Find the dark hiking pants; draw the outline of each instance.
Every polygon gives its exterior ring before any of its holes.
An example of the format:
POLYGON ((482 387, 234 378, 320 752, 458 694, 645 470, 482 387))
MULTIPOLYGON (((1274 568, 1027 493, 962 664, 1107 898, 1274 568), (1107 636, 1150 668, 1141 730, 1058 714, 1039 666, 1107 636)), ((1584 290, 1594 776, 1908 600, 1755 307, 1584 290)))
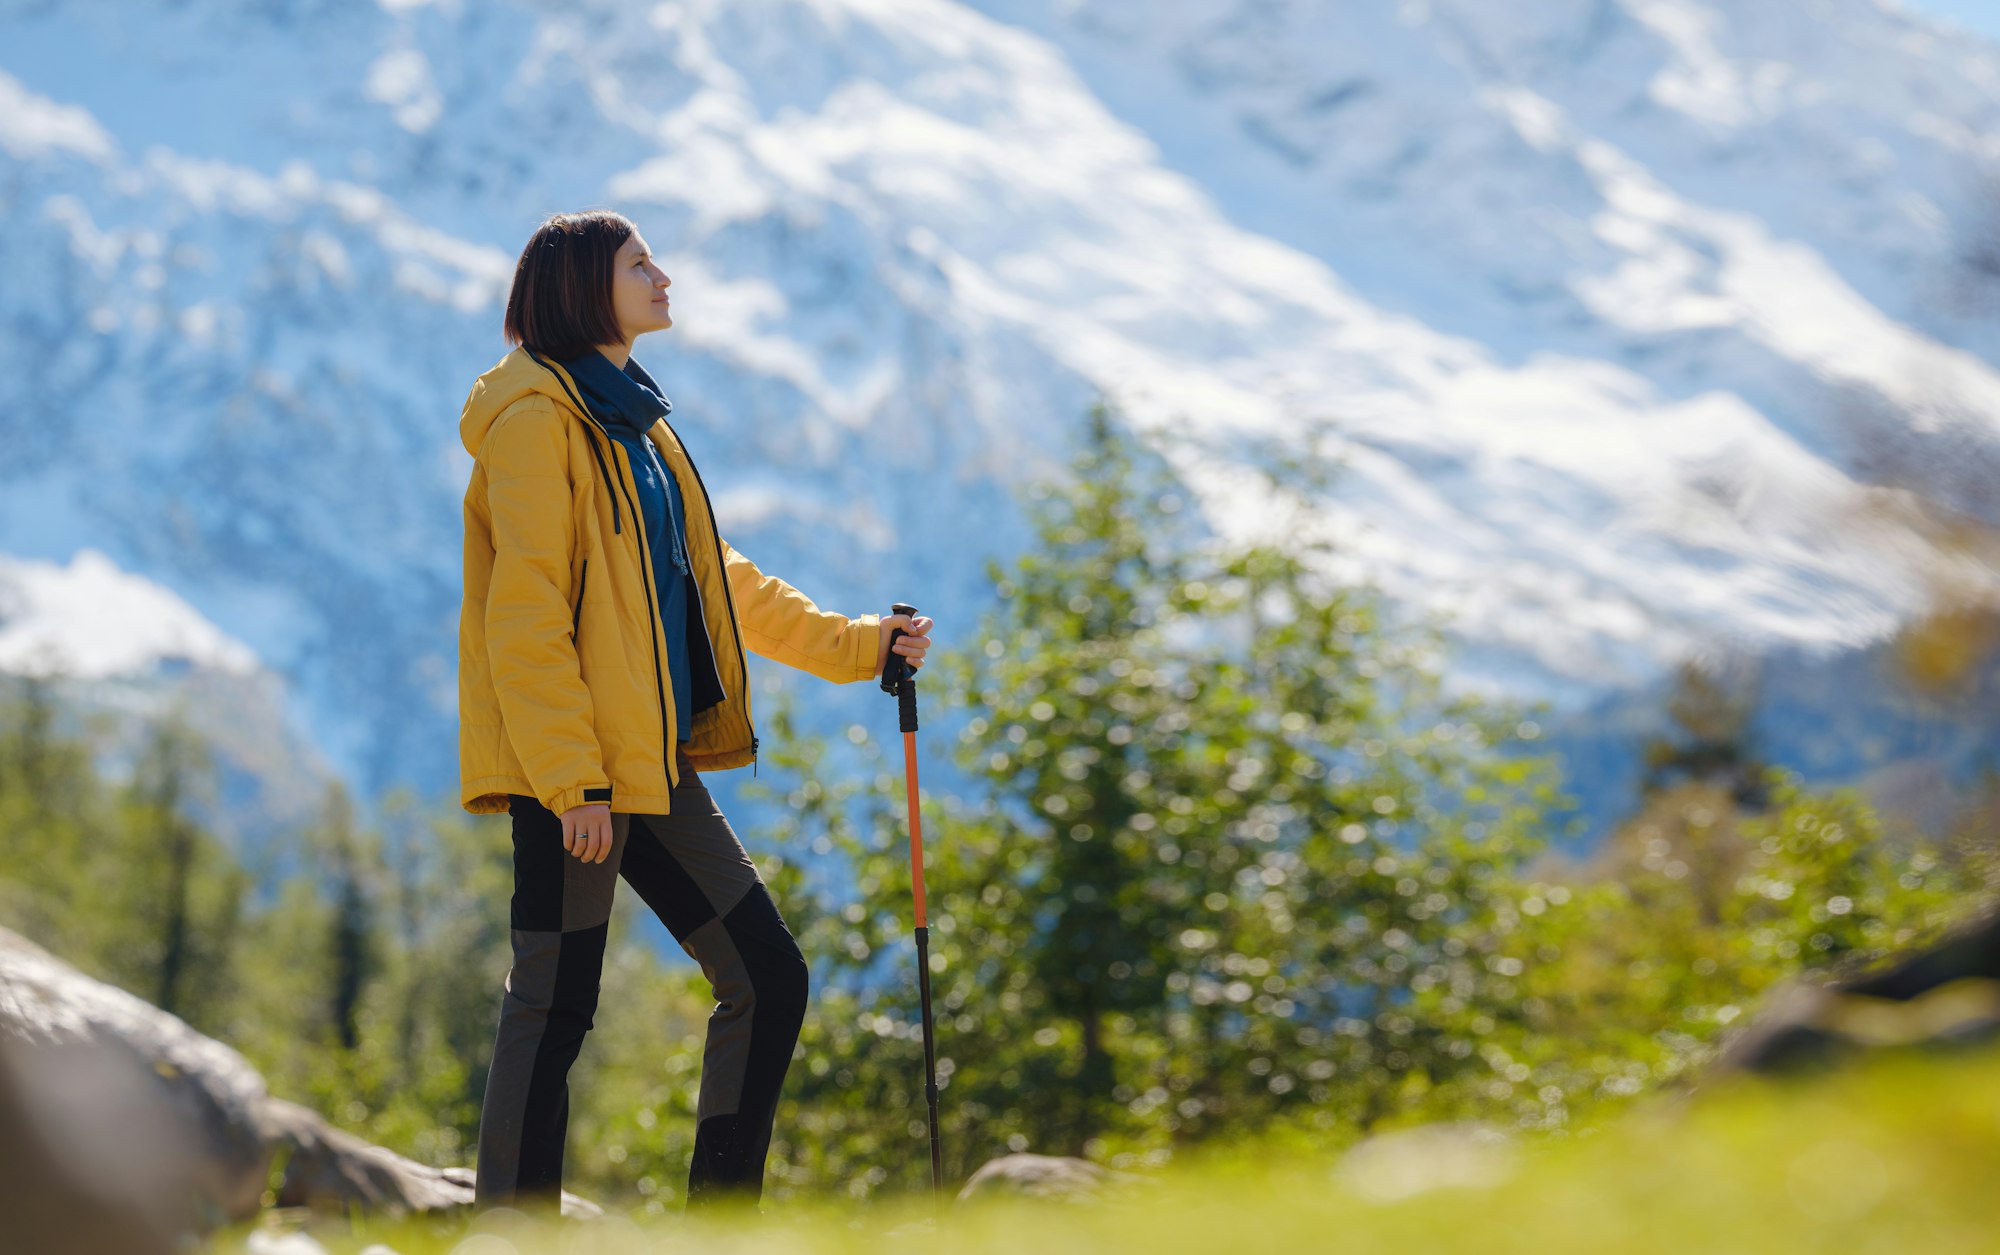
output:
POLYGON ((584 863, 562 847, 560 818, 529 796, 511 795, 515 880, 511 906, 512 966, 507 973, 479 1130, 474 1203, 556 1206, 559 1196, 568 1117, 567 1073, 592 1025, 616 881, 621 875, 698 963, 718 999, 708 1022, 687 1203, 758 1200, 777 1100, 802 1025, 808 990, 806 962, 746 852, 684 755, 668 815, 612 814, 613 847, 603 863, 584 863))

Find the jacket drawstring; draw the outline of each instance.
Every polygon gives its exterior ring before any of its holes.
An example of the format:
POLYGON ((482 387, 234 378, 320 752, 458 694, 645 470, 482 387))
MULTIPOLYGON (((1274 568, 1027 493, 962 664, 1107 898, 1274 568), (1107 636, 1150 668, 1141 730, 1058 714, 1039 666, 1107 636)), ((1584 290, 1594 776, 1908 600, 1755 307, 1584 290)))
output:
MULTIPOLYGON (((613 509, 614 521, 614 533, 622 533, 621 516, 617 491, 594 433, 585 430, 605 484, 613 509)), ((555 375, 565 391, 576 404, 579 411, 594 423, 589 407, 570 388, 566 379, 532 350, 525 350, 531 358, 555 375)))

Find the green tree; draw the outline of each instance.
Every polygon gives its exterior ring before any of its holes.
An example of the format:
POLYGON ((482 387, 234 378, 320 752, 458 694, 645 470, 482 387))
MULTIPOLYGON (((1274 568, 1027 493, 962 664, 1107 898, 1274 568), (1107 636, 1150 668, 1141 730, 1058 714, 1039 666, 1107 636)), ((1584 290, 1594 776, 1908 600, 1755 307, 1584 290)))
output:
MULTIPOLYGON (((1435 633, 1387 626, 1372 594, 1326 582, 1316 545, 1228 547, 1197 536, 1186 489, 1096 409, 1068 485, 1034 489, 1037 543, 1010 571, 992 570, 1000 604, 969 651, 938 652, 931 688, 970 704, 957 760, 984 786, 981 797, 927 822, 933 970, 957 1171, 1013 1146, 1068 1153, 1151 1152, 1304 1110, 1329 1130, 1363 1128, 1388 1112, 1404 1076, 1477 1065, 1406 1013, 1413 987, 1449 978, 1456 935, 1485 914, 1492 883, 1538 846, 1540 816, 1556 800, 1546 761, 1508 751, 1533 732, 1525 720, 1440 691, 1435 633)), ((822 1174, 867 1173, 862 1161, 923 1162, 906 1140, 924 1132, 913 972, 882 983, 876 955, 908 951, 909 864, 885 771, 851 823, 852 788, 816 784, 817 752, 788 748, 775 757, 807 780, 784 797, 790 824, 778 844, 836 851, 855 874, 797 928, 821 981, 800 1100, 821 1134, 822 1174)))
POLYGON ((206 1031, 214 1031, 232 994, 230 962, 250 881, 232 853, 190 814, 194 804, 214 805, 213 753, 177 709, 148 727, 129 780, 117 790, 116 818, 90 843, 79 862, 102 889, 94 896, 104 925, 99 958, 111 979, 206 1031))
MULTIPOLYGON (((1185 490, 1098 410, 1067 484, 1034 489, 1037 543, 1008 570, 991 569, 1000 603, 965 650, 935 650, 919 686, 928 710, 961 696, 969 707, 955 755, 979 789, 925 800, 926 866, 947 1175, 959 1180, 992 1155, 1023 1148, 1153 1164, 1183 1148, 1253 1135, 1343 1143, 1379 1127, 1458 1117, 1558 1131, 1685 1072, 1777 980, 1918 945, 1964 906, 1966 885, 1931 852, 1882 841, 1878 821, 1850 793, 1806 793, 1780 772, 1757 780, 1772 809, 1735 830, 1731 789, 1683 780, 1729 811, 1730 835, 1656 843, 1612 877, 1553 858, 1546 830, 1563 801, 1525 713, 1444 693, 1435 631, 1390 624, 1374 594, 1322 579, 1329 555, 1303 535, 1281 545, 1228 546, 1193 534, 1185 490)), ((863 726, 848 729, 864 772, 829 776, 826 745, 795 741, 783 706, 771 714, 773 779, 755 788, 783 804, 765 865, 815 973, 815 996, 774 1149, 786 1188, 922 1188, 928 1164, 902 781, 863 726)), ((1690 825, 1722 820, 1676 791, 1690 825)))
POLYGON ((380 960, 377 922, 379 891, 372 882, 379 876, 380 842, 356 831, 352 806, 342 785, 328 785, 317 825, 308 835, 308 845, 318 865, 318 880, 330 898, 325 947, 326 1016, 337 1043, 351 1052, 359 1043, 359 1016, 365 986, 379 975, 380 960))
POLYGON ((1755 809, 1765 806, 1765 764, 1758 755, 1750 727, 1755 712, 1757 688, 1754 665, 1739 660, 1731 665, 1691 658, 1676 668, 1665 708, 1676 730, 1650 740, 1644 748, 1643 789, 1654 794, 1682 780, 1718 784, 1730 791, 1737 805, 1755 809))
POLYGON ((4 715, 0 715, 0 880, 0 923, 95 968, 97 949, 85 945, 86 936, 98 925, 100 912, 76 912, 84 856, 109 822, 107 795, 85 740, 62 730, 62 711, 51 679, 38 676, 0 677, 4 690, 4 715))

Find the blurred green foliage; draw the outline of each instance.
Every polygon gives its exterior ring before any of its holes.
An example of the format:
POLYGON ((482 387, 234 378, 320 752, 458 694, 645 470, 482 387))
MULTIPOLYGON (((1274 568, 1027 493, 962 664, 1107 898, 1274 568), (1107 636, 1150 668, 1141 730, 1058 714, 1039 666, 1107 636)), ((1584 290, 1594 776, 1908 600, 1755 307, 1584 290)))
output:
MULTIPOLYGON (((1067 483, 1035 490, 1036 544, 1010 568, 991 567, 998 607, 976 631, 947 633, 919 678, 927 730, 949 710, 964 735, 946 749, 976 785, 963 796, 924 796, 925 855, 946 1174, 954 1182, 1010 1148, 1083 1155, 1117 1167, 1149 1167, 1242 1144, 1327 1152, 1396 1126, 1465 1118, 1560 1137, 1695 1069, 1768 988, 1803 971, 1848 969, 1925 942, 1995 885, 1989 845, 1932 845, 1886 826, 1851 790, 1807 791, 1785 773, 1760 769, 1756 788, 1703 779, 1704 756, 1682 756, 1636 817, 1585 864, 1555 855, 1549 829, 1564 800, 1532 714, 1446 692, 1438 632, 1391 623, 1373 594, 1325 580, 1325 547, 1300 529, 1281 545, 1235 545, 1200 532, 1188 490, 1098 408, 1067 483)), ((109 779, 39 682, 14 683, 0 726, 0 921, 242 1050, 281 1093, 372 1139, 429 1163, 469 1163, 504 970, 512 863, 506 821, 388 801, 379 830, 361 830, 337 787, 295 846, 302 869, 282 878, 248 866, 190 818, 214 771, 182 723, 164 719, 127 778, 109 779)), ((744 834, 813 971, 813 1005, 779 1113, 767 1193, 778 1200, 869 1199, 928 1188, 928 1159, 902 767, 858 724, 841 747, 795 735, 789 707, 767 702, 765 771, 743 787, 781 803, 774 826, 744 834)), ((630 932, 641 902, 621 888, 596 1024, 573 1076, 568 1187, 642 1213, 674 1207, 685 1177, 709 988, 690 964, 668 965, 630 932)))
MULTIPOLYGON (((1070 487, 1035 494, 1038 543, 1011 571, 991 570, 1001 603, 966 649, 942 650, 920 686, 970 705, 956 760, 985 786, 980 797, 927 799, 925 861, 947 1179, 1012 1149, 1081 1155, 1117 1166, 1160 1165, 1188 1146, 1254 1135, 1336 1147, 1383 1128, 1459 1117, 1555 1132, 1695 1066, 1762 990, 1803 969, 1894 952, 1933 936, 1969 902, 1974 870, 1915 844, 1895 844, 1851 791, 1806 794, 1783 772, 1762 773, 1774 809, 1743 824, 1743 854, 1720 885, 1660 862, 1608 876, 1549 855, 1549 817, 1563 800, 1530 713, 1443 694, 1437 632, 1389 625, 1374 596, 1314 580, 1326 556, 1312 540, 1237 548, 1198 536, 1181 520, 1187 491, 1096 410, 1070 487)), ((879 764, 872 782, 820 770, 822 747, 794 741, 781 721, 773 763, 797 776, 767 848, 834 854, 853 876, 816 882, 785 865, 779 891, 819 981, 786 1155, 805 1182, 920 1189, 928 1177, 922 1057, 901 773, 879 764)))

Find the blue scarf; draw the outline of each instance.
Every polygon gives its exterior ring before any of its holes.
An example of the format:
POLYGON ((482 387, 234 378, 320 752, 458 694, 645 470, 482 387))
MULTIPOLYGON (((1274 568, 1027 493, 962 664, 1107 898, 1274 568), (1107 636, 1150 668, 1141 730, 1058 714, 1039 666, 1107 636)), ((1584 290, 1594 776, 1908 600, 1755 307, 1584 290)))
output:
MULTIPOLYGON (((642 449, 657 469, 663 483, 670 477, 645 435, 654 422, 672 411, 672 403, 636 358, 629 356, 622 371, 600 350, 594 349, 578 359, 558 359, 574 380, 593 413, 607 428, 625 427, 628 446, 642 449)), ((691 569, 684 545, 684 521, 672 514, 679 495, 677 490, 666 494, 669 516, 667 530, 674 569, 685 574, 691 569)))

